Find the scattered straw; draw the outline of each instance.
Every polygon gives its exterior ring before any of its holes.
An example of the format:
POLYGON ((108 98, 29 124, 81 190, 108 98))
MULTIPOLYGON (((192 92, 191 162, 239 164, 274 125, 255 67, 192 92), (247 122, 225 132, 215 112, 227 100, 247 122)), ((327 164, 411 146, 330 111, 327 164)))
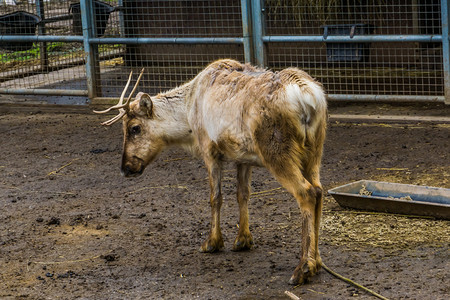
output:
POLYGON ((382 248, 387 250, 396 251, 402 249, 408 249, 414 246, 426 245, 434 247, 442 247, 450 242, 450 237, 448 234, 449 221, 443 220, 428 219, 417 216, 404 216, 378 212, 342 211, 330 211, 324 210, 321 225, 321 240, 332 245, 344 245, 351 249, 361 249, 361 246, 382 248))
POLYGON ((372 195, 372 192, 368 190, 367 189, 365 185, 362 185, 362 187, 360 191, 359 190, 359 195, 370 196, 372 195))
POLYGON ((312 289, 307 289, 308 291, 319 294, 325 295, 325 293, 316 291, 312 289))
POLYGON ((250 194, 253 195, 259 195, 263 194, 265 195, 275 191, 278 191, 284 188, 282 187, 277 187, 279 188, 275 188, 261 191, 257 192, 254 192, 250 194))
POLYGON ((191 158, 192 157, 186 156, 187 157, 183 157, 171 159, 162 160, 165 162, 170 162, 183 160, 187 160, 191 158))
POLYGON ((55 175, 63 169, 67 167, 68 166, 69 166, 75 161, 79 159, 80 158, 75 158, 77 159, 74 159, 65 165, 64 165, 56 170, 53 171, 47 174, 47 176, 55 175))
POLYGON ((128 192, 129 195, 132 194, 140 192, 145 190, 156 189, 174 188, 179 189, 183 189, 188 190, 187 186, 175 185, 162 185, 164 186, 159 186, 145 187, 134 191, 128 192))

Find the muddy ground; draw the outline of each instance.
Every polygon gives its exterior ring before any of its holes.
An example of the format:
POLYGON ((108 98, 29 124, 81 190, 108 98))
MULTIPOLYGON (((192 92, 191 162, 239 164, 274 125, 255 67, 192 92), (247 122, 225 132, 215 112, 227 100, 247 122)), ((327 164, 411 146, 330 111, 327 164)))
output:
MULTIPOLYGON (((119 171, 121 155, 121 125, 105 128, 99 124, 106 117, 92 114, 32 112, 0 113, 1 158, 0 163, 0 299, 289 299, 283 294, 287 289, 303 299, 375 299, 370 295, 333 277, 323 270, 308 284, 294 288, 287 283, 298 261, 300 250, 300 219, 295 200, 285 192, 265 169, 254 168, 250 207, 251 229, 255 242, 254 250, 244 252, 232 252, 231 247, 237 233, 238 211, 235 196, 235 171, 232 163, 226 166, 222 220, 225 250, 214 254, 202 254, 198 250, 209 229, 209 211, 207 173, 202 163, 179 150, 168 150, 137 179, 122 178, 119 171)), ((332 269, 391 299, 450 299, 449 221, 341 209, 328 194, 325 198, 320 245, 323 260, 332 269)), ((322 169, 322 181, 326 190, 361 178, 401 183, 420 184, 449 188, 450 158, 450 127, 448 123, 434 122, 355 122, 330 118, 322 169)), ((416 108, 414 114, 449 115, 448 106, 416 108)), ((358 108, 335 107, 333 113, 358 113, 358 108)), ((374 106, 375 111, 392 113, 389 105, 374 106)), ((408 109, 396 107, 396 114, 411 114, 408 109)))

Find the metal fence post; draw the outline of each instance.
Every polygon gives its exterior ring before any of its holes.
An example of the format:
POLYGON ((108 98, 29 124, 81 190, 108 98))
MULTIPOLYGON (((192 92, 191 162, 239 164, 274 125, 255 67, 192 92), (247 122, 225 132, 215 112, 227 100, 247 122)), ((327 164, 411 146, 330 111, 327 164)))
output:
POLYGON ((449 32, 450 28, 449 17, 449 8, 447 0, 441 0, 441 9, 442 31, 442 54, 443 58, 442 60, 443 64, 444 90, 445 104, 450 105, 450 49, 449 32))
POLYGON ((252 0, 252 6, 253 38, 254 52, 256 64, 261 67, 266 67, 266 61, 265 48, 263 40, 264 32, 264 11, 262 7, 262 0, 252 0))
POLYGON ((252 30, 251 5, 250 0, 241 0, 242 27, 243 29, 243 37, 244 55, 246 63, 254 63, 254 57, 253 55, 254 51, 252 37, 252 30))
MULTIPOLYGON (((46 72, 48 68, 49 65, 47 47, 47 43, 45 42, 41 42, 40 44, 39 42, 40 55, 41 67, 44 72, 46 72)), ((37 15, 43 20, 45 19, 44 0, 38 0, 40 1, 36 1, 36 7, 37 15)), ((39 24, 38 25, 38 35, 41 36, 45 36, 46 34, 45 25, 46 27, 45 23, 41 23, 39 24)))
POLYGON ((119 23, 120 37, 125 37, 125 33, 124 30, 125 26, 124 15, 123 11, 124 5, 123 0, 118 0, 119 10, 119 23))
POLYGON ((87 0, 81 0, 80 5, 82 22, 83 38, 83 44, 85 53, 86 65, 86 76, 88 93, 88 97, 92 99, 101 95, 101 89, 99 73, 99 64, 98 45, 90 43, 90 39, 95 36, 96 32, 94 13, 95 15, 94 5, 93 1, 87 0))

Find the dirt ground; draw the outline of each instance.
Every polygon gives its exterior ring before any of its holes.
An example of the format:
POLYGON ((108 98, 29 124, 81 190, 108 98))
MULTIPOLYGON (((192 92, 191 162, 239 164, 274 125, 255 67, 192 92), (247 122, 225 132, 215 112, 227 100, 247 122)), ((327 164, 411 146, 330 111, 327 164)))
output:
MULTIPOLYGON (((254 250, 243 252, 231 252, 231 246, 237 233, 238 211, 235 196, 235 170, 232 164, 227 165, 223 185, 225 198, 222 213, 222 226, 226 249, 216 254, 202 254, 198 250, 209 229, 209 195, 206 170, 201 162, 176 149, 168 150, 138 178, 124 179, 119 172, 122 137, 120 124, 106 129, 99 124, 106 116, 82 113, 53 113, 36 111, 6 112, 0 110, 0 136, 1 142, 0 175, 0 299, 289 299, 283 294, 287 289, 303 299, 375 299, 370 295, 333 277, 323 270, 307 284, 294 288, 287 283, 298 261, 300 250, 300 218, 295 200, 262 168, 254 168, 250 208, 250 226, 255 242, 254 250)), ((391 299, 450 299, 449 221, 342 209, 331 197, 326 195, 321 229, 320 248, 324 262, 335 271, 391 299)), ((367 179, 450 188, 450 124, 443 122, 356 122, 331 118, 329 124, 322 169, 322 180, 325 190, 361 179, 367 179)), ((423 114, 449 116, 450 108, 442 106, 433 106, 406 108, 375 104, 374 111, 403 115, 423 114)), ((359 107, 338 106, 331 109, 331 113, 359 113, 359 107)))

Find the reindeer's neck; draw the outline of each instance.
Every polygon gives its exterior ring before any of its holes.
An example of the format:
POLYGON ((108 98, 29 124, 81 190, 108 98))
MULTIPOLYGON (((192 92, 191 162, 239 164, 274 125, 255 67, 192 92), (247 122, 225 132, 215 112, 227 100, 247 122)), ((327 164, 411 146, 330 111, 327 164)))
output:
POLYGON ((154 97, 155 112, 158 118, 162 120, 161 124, 167 136, 166 137, 168 144, 186 146, 188 147, 192 143, 191 130, 187 117, 186 100, 186 96, 189 91, 190 87, 189 83, 163 93, 161 93, 154 97))
POLYGON ((168 91, 161 93, 156 96, 158 98, 166 98, 168 101, 175 100, 175 101, 182 100, 184 101, 186 98, 186 96, 190 89, 191 83, 189 82, 182 85, 168 91))

